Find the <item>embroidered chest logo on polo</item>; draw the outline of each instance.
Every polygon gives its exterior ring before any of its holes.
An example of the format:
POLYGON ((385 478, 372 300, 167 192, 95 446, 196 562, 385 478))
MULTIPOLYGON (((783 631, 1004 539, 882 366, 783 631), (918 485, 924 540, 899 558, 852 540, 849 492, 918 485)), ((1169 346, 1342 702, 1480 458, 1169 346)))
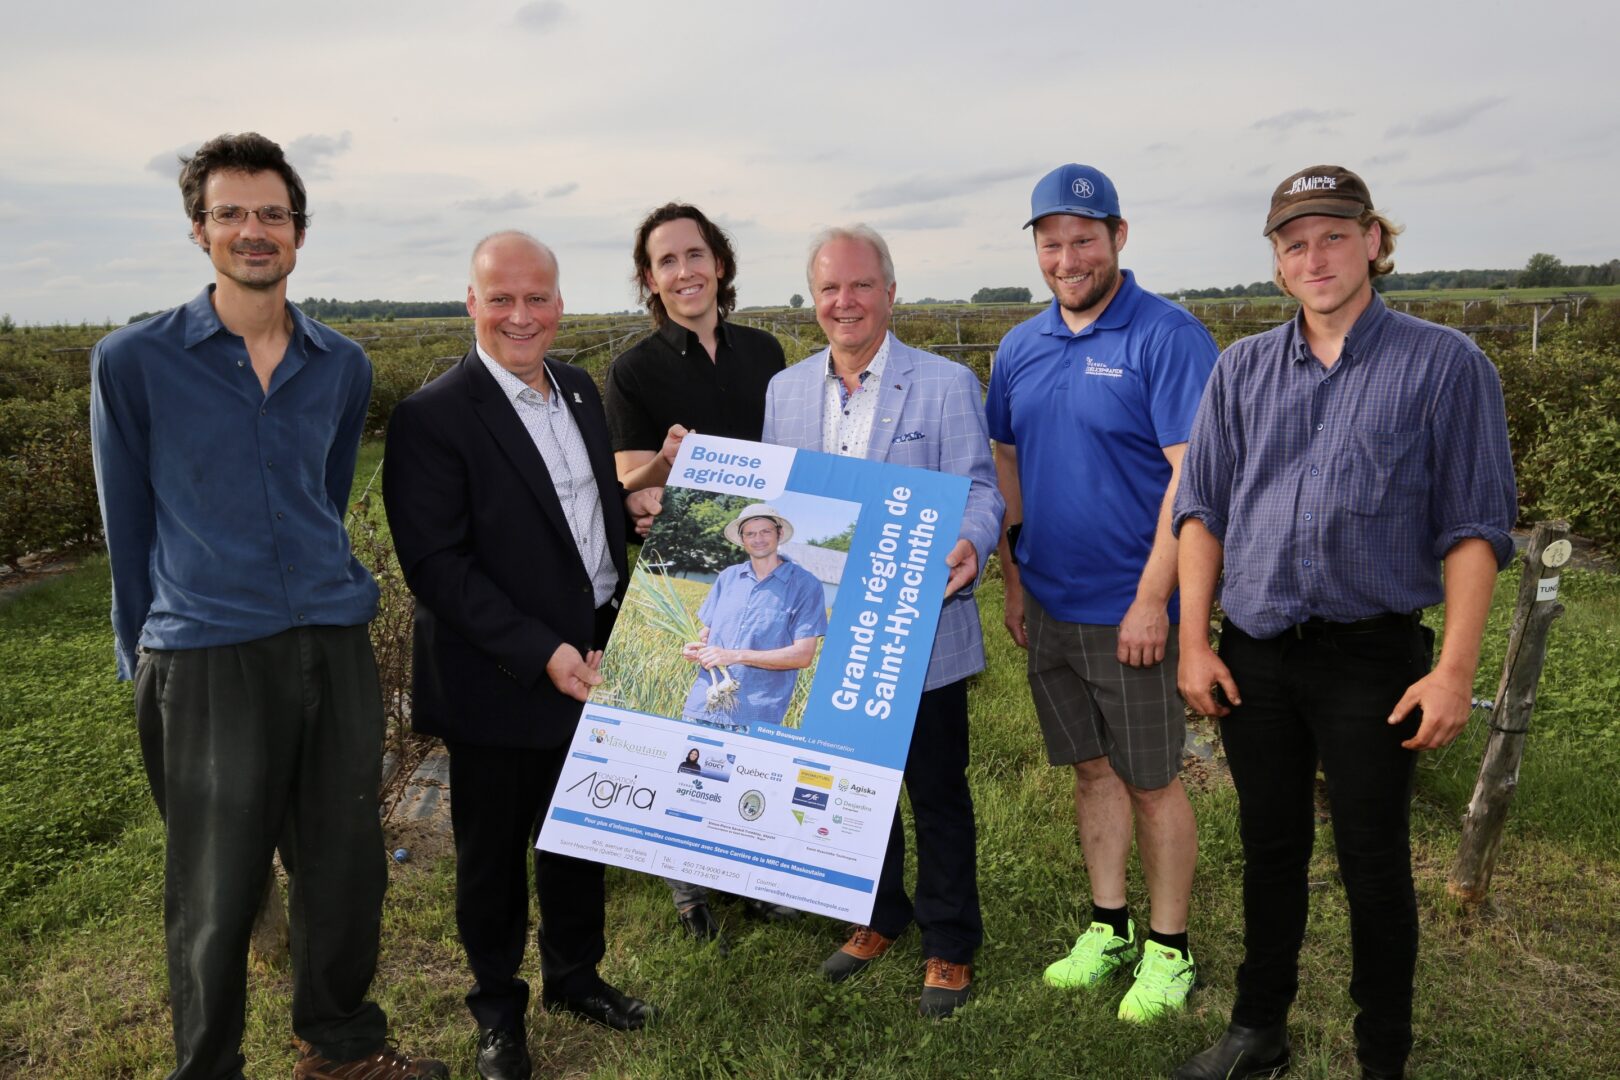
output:
POLYGON ((1124 373, 1123 368, 1109 366, 1093 358, 1088 355, 1085 360, 1085 375, 1090 376, 1097 376, 1113 378, 1122 378, 1124 373))

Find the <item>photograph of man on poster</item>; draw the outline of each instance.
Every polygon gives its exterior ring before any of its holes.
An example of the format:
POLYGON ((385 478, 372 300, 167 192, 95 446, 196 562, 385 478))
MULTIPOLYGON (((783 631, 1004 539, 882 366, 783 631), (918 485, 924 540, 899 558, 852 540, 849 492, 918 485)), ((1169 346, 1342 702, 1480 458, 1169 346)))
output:
POLYGON ((722 570, 696 616, 702 627, 698 639, 684 644, 682 658, 700 667, 681 713, 686 720, 727 730, 745 732, 754 724, 780 724, 786 713, 799 672, 813 664, 819 639, 826 634, 827 620, 824 591, 816 576, 780 551, 780 545, 793 537, 793 524, 768 503, 746 506, 723 530, 724 537, 746 553, 746 560, 722 570))

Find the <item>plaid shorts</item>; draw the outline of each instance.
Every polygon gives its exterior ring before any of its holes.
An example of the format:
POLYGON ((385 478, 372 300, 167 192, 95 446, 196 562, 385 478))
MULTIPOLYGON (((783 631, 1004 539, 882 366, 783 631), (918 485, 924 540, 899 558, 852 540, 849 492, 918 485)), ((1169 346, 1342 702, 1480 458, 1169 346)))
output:
POLYGON ((1173 625, 1167 641, 1165 660, 1149 668, 1135 668, 1117 661, 1118 627, 1071 623, 1052 618, 1025 592, 1028 673, 1032 696, 1051 765, 1074 764, 1106 755, 1117 775, 1132 787, 1149 790, 1165 786, 1178 776, 1182 763, 1186 724, 1183 704, 1177 692, 1177 633, 1173 625))

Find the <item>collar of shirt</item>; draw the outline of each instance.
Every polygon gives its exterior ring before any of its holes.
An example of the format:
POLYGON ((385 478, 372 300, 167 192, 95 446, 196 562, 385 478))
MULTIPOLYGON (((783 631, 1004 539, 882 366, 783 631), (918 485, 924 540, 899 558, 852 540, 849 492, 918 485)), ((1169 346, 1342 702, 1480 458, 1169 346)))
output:
MULTIPOLYGON (((895 340, 892 331, 887 331, 877 352, 867 366, 858 376, 859 388, 864 389, 868 381, 876 382, 880 380, 889 354, 891 342, 895 340)), ((827 361, 827 376, 843 387, 843 378, 837 371, 832 354, 829 347, 827 361)))
POLYGON ((1140 297, 1141 289, 1135 280, 1133 270, 1120 269, 1120 286, 1106 308, 1096 320, 1078 333, 1071 331, 1063 319, 1060 305, 1055 295, 1048 307, 1040 333, 1067 337, 1078 337, 1104 330, 1122 329, 1129 324, 1140 297))
POLYGON ((555 408, 561 407, 561 392, 548 367, 544 369, 551 392, 542 399, 539 392, 502 366, 485 351, 480 343, 475 343, 477 354, 508 400, 515 405, 520 397, 534 405, 555 408))
MULTIPOLYGON (((220 332, 228 332, 219 319, 212 300, 216 286, 211 284, 185 305, 186 318, 183 345, 189 349, 220 332)), ((323 352, 331 351, 320 328, 294 305, 289 302, 286 306, 291 315, 295 337, 301 337, 308 343, 323 352)))
POLYGON ((759 581, 767 580, 776 576, 776 571, 780 569, 782 564, 791 564, 795 561, 779 550, 775 554, 779 561, 779 565, 763 578, 759 578, 754 572, 752 558, 741 565, 740 576, 759 581))
MULTIPOLYGON (((1339 370, 1351 366, 1368 353, 1384 326, 1389 313, 1379 294, 1375 291, 1369 304, 1359 316, 1346 336, 1339 359, 1330 370, 1339 370)), ((1295 364, 1305 362, 1320 363, 1310 349, 1304 333, 1304 312, 1301 308, 1290 322, 1289 338, 1284 352, 1295 364)))
MULTIPOLYGON (((693 347, 702 348, 698 336, 695 332, 672 319, 667 319, 657 332, 661 338, 683 357, 693 347)), ((730 345, 726 320, 720 318, 716 326, 717 347, 730 345)))

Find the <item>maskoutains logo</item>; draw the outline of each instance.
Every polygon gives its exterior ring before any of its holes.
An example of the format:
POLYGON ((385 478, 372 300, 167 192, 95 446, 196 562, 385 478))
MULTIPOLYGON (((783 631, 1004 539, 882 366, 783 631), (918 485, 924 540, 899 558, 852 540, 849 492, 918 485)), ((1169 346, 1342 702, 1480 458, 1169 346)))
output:
POLYGON ((608 734, 592 728, 592 738, 596 742, 631 755, 655 761, 666 761, 670 756, 670 752, 666 748, 654 745, 634 742, 616 734, 608 734))

